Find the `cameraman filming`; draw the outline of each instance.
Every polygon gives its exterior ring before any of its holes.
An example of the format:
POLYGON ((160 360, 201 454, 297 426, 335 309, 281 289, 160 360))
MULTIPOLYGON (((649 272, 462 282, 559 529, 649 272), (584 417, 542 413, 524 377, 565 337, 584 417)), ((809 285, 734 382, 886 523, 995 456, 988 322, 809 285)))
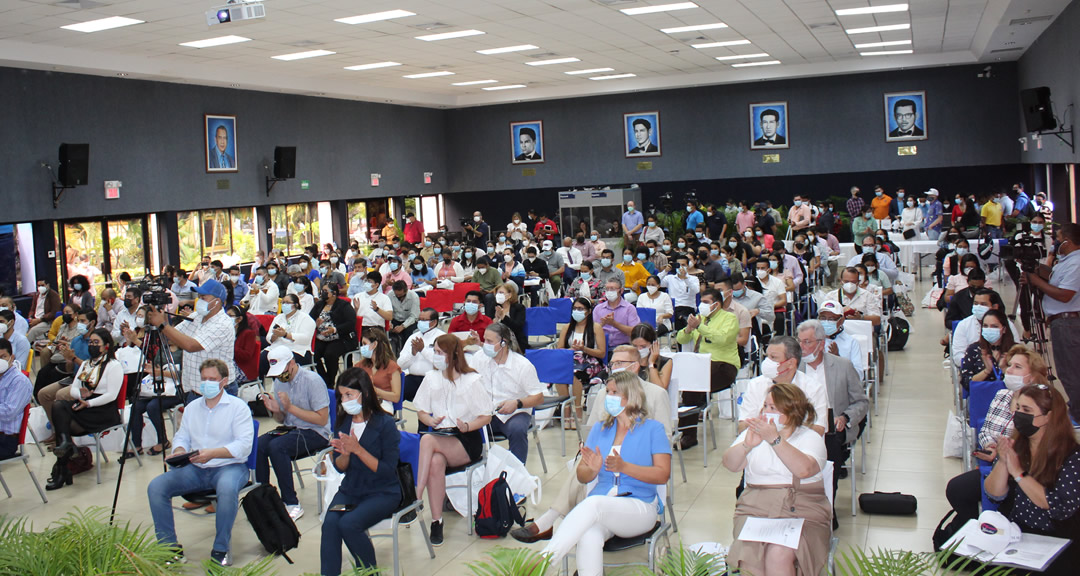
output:
POLYGON ((462 224, 466 234, 465 241, 471 240, 473 246, 479 248, 485 248, 490 240, 490 228, 488 224, 484 222, 480 211, 475 211, 472 218, 473 222, 471 223, 463 219, 462 224))
POLYGON ((1052 265, 1054 237, 1045 231, 1045 218, 1040 214, 1036 213, 1028 224, 1017 223, 1017 233, 1010 239, 1008 250, 1010 256, 1004 259, 1004 266, 1017 290, 1017 297, 1025 340, 1030 338, 1032 329, 1032 294, 1020 286, 1020 268, 1030 271, 1035 269, 1040 261, 1045 261, 1046 266, 1052 265))
POLYGON ((1080 358, 1073 353, 1080 345, 1080 276, 1080 256, 1073 255, 1080 247, 1080 225, 1068 223, 1061 226, 1057 234, 1059 244, 1055 252, 1057 261, 1047 279, 1045 266, 1033 273, 1024 270, 1020 277, 1020 283, 1037 289, 1043 293, 1042 306, 1049 326, 1055 366, 1065 392, 1069 396, 1070 414, 1074 421, 1080 421, 1080 358))

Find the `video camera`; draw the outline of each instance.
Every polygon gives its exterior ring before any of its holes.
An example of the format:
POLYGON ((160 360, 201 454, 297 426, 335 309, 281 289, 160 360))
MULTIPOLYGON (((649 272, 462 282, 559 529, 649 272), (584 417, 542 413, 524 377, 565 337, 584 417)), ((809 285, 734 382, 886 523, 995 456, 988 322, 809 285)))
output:
POLYGON ((155 278, 152 276, 148 275, 140 280, 129 283, 129 286, 137 288, 142 292, 141 303, 157 308, 162 308, 172 303, 172 297, 164 283, 164 280, 155 278))
POLYGON ((1001 246, 1000 256, 1002 260, 1015 260, 1023 271, 1031 273, 1035 271, 1041 259, 1045 258, 1046 254, 1044 243, 1030 234, 1027 230, 1021 230, 1008 242, 1001 246))
POLYGON ((460 225, 464 228, 472 227, 473 222, 471 217, 460 217, 459 220, 460 225))

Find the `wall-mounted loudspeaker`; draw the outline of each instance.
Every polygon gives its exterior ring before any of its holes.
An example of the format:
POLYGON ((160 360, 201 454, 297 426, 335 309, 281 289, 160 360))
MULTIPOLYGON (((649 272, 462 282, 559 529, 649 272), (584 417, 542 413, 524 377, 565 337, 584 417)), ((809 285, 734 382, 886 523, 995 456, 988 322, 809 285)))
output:
POLYGON ((275 147, 273 174, 274 178, 290 179, 295 178, 296 147, 275 147))
POLYGON ((89 144, 64 144, 60 144, 58 178, 61 185, 66 187, 86 185, 88 181, 89 155, 89 144))
POLYGON ((1027 133, 1033 133, 1054 130, 1057 126, 1052 107, 1049 87, 1046 86, 1021 90, 1020 98, 1025 120, 1027 133))

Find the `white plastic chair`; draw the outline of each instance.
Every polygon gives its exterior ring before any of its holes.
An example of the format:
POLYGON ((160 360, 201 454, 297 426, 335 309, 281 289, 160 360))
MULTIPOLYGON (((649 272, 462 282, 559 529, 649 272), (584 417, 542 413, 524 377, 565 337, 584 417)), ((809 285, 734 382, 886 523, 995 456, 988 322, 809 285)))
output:
POLYGON ((877 365, 877 356, 876 341, 872 322, 864 320, 853 320, 849 319, 844 321, 844 329, 857 338, 861 336, 866 338, 865 347, 863 342, 860 342, 860 346, 867 359, 867 368, 864 378, 867 383, 867 393, 869 396, 871 385, 873 392, 873 401, 875 415, 878 408, 877 398, 881 375, 879 373, 877 365))
MULTIPOLYGON (((682 406, 678 409, 679 416, 696 415, 701 415, 701 419, 696 426, 701 426, 700 434, 703 438, 707 427, 712 443, 712 450, 717 448, 714 425, 710 417, 713 400, 711 393, 711 355, 689 352, 679 352, 672 356, 673 366, 671 382, 676 384, 679 392, 698 392, 706 394, 706 402, 704 406, 687 408, 682 406)), ((709 439, 703 439, 703 463, 706 468, 709 449, 707 443, 709 439)))

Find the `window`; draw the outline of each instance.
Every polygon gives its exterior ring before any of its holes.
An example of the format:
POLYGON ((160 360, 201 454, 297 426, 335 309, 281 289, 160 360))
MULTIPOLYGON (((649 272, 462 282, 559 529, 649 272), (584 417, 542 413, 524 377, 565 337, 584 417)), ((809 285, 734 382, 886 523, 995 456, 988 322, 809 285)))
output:
POLYGON ((273 231, 273 249, 283 251, 288 255, 302 252, 304 247, 316 243, 319 237, 319 222, 315 205, 307 203, 271 206, 271 227, 273 231))
POLYGON ((96 287, 103 283, 105 279, 102 271, 104 267, 104 257, 102 227, 101 222, 76 222, 63 224, 63 231, 65 239, 66 249, 64 257, 66 276, 67 280, 76 275, 86 275, 92 287, 96 287))
POLYGON ((232 229, 233 252, 240 262, 253 262, 257 251, 256 217, 254 208, 230 209, 232 229))
POLYGON ((348 215, 349 239, 357 241, 360 245, 364 245, 368 244, 368 239, 367 206, 366 202, 348 202, 348 215))
POLYGON ((182 212, 178 213, 178 227, 181 267, 186 270, 191 270, 197 267, 203 255, 221 261, 225 266, 253 261, 257 247, 254 208, 238 208, 213 210, 182 212))
POLYGON ((201 237, 199 227, 199 213, 195 211, 178 213, 178 230, 181 266, 184 270, 191 271, 199 264, 201 257, 201 237))
POLYGON ((145 258, 143 222, 141 218, 111 221, 107 222, 110 270, 111 275, 114 279, 122 272, 126 272, 133 278, 140 278, 145 274, 147 267, 145 258))

